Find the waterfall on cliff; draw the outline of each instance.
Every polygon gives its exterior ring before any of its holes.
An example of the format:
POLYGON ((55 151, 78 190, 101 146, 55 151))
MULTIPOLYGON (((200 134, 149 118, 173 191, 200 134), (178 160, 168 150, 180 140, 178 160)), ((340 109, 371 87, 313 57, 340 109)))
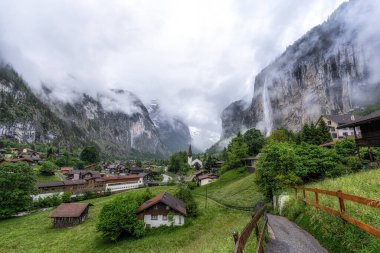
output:
POLYGON ((263 111, 264 117, 265 131, 267 136, 269 136, 271 132, 273 127, 272 110, 267 84, 267 80, 265 77, 264 84, 262 97, 263 105, 263 111))

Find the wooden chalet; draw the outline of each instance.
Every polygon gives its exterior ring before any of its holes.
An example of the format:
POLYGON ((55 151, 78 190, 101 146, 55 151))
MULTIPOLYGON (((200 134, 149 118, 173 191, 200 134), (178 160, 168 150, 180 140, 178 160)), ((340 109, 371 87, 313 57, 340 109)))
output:
POLYGON ((182 226, 185 222, 185 218, 184 218, 187 214, 184 202, 176 198, 165 192, 164 192, 145 202, 138 208, 137 213, 137 218, 144 220, 145 226, 148 227, 158 227, 164 225, 170 226, 171 225, 178 226, 182 226), (168 216, 170 214, 174 215, 171 221, 168 216))
POLYGON ((78 225, 84 221, 87 218, 88 214, 89 204, 79 203, 64 203, 60 205, 48 216, 53 219, 53 227, 56 228, 70 227, 78 225))
POLYGON ((355 121, 352 123, 344 125, 339 126, 338 128, 343 128, 352 127, 355 129, 356 127, 360 127, 361 135, 358 135, 355 130, 355 135, 356 145, 359 147, 380 147, 380 110, 378 110, 366 116, 360 118, 360 120, 355 121))

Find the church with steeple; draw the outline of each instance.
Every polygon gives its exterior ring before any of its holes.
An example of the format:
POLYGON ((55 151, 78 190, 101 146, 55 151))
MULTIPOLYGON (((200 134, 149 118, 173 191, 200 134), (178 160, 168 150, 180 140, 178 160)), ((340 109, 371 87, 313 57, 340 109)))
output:
POLYGON ((198 168, 202 168, 203 166, 202 161, 201 161, 198 159, 193 160, 192 155, 192 148, 190 143, 188 151, 188 165, 191 167, 198 168))

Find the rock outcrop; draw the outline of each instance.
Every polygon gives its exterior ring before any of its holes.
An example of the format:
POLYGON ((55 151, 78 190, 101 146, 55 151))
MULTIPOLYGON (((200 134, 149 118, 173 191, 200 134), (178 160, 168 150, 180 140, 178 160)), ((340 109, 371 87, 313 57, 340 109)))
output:
POLYGON ((222 112, 223 140, 245 129, 255 127, 268 134, 275 128, 282 127, 297 131, 307 122, 316 121, 321 114, 336 114, 347 113, 359 107, 378 102, 380 97, 380 79, 374 67, 380 62, 380 28, 373 28, 379 12, 376 1, 352 0, 341 5, 329 18, 326 22, 314 28, 291 46, 271 64, 265 68, 256 76, 254 84, 254 92, 251 104, 246 106, 240 101, 234 102, 222 112))

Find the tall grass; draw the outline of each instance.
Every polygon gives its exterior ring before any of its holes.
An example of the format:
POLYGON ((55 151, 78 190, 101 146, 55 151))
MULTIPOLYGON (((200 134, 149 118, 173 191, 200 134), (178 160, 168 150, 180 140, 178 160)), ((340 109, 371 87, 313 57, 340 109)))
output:
MULTIPOLYGON (((308 205, 299 200, 295 200, 294 196, 285 209, 285 215, 313 234, 330 252, 347 252, 376 253, 380 252, 380 239, 363 231, 359 228, 346 222, 340 218, 332 215, 324 211, 320 211, 315 208, 308 205)), ((346 193, 377 200, 380 200, 380 169, 375 170, 364 171, 334 179, 328 179, 320 182, 316 182, 306 185, 306 187, 325 189, 335 191, 340 190, 346 193)), ((344 201, 347 213, 352 217, 380 229, 380 210, 375 208, 362 205, 348 201, 344 201)), ((339 211, 339 203, 336 197, 319 194, 319 201, 320 205, 329 206, 339 211)), ((306 197, 314 202, 315 198, 314 193, 308 193, 306 197)))
POLYGON ((218 180, 208 185, 196 188, 194 191, 196 193, 205 196, 207 187, 207 196, 216 200, 221 203, 226 204, 240 206, 253 206, 259 201, 263 199, 263 195, 259 191, 257 186, 255 183, 255 174, 250 174, 244 169, 237 170, 228 171, 221 176, 218 180))

